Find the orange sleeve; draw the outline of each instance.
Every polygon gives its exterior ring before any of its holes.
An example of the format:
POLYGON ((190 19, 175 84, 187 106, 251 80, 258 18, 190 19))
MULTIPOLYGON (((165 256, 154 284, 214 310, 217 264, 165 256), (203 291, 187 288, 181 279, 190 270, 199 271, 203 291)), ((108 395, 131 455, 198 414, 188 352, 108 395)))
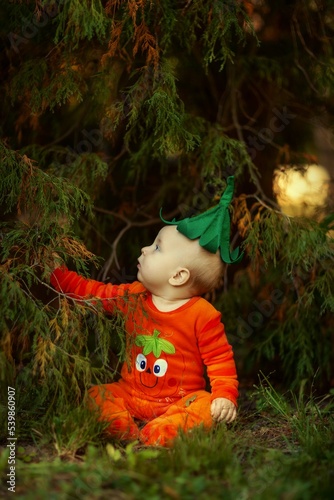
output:
POLYGON ((198 343, 201 355, 204 363, 207 367, 207 373, 210 380, 212 397, 211 398, 212 401, 219 397, 223 397, 229 399, 237 406, 238 386, 237 374, 232 347, 228 342, 225 332, 224 326, 221 320, 221 314, 215 310, 215 313, 202 329, 198 336, 198 343))
POLYGON ((50 281, 52 286, 58 291, 64 293, 69 297, 78 300, 100 299, 104 309, 110 313, 114 311, 115 307, 122 310, 125 309, 127 298, 133 294, 135 295, 146 290, 138 281, 130 284, 123 284, 119 285, 107 284, 90 279, 83 278, 75 272, 69 270, 64 266, 58 268, 52 273, 50 281))

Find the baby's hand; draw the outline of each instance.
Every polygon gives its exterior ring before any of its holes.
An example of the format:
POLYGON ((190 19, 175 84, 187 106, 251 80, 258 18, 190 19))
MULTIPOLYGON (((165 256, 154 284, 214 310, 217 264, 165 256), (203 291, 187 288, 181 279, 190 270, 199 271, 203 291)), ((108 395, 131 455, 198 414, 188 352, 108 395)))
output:
POLYGON ((50 267, 52 271, 64 264, 64 262, 60 256, 55 252, 52 252, 52 258, 49 262, 50 267))
POLYGON ((214 420, 218 422, 224 421, 227 423, 231 422, 236 418, 237 412, 236 406, 229 400, 225 398, 217 398, 212 401, 211 406, 211 415, 214 420))
POLYGON ((53 271, 64 263, 60 256, 55 252, 52 252, 51 256, 45 259, 45 261, 44 276, 48 279, 50 279, 50 277, 53 271))

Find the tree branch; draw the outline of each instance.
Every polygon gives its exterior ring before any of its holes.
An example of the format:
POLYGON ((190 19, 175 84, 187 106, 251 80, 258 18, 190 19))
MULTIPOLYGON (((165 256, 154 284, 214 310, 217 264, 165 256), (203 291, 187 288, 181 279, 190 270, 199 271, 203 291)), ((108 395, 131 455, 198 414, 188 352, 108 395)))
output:
MULTIPOLYGON (((134 221, 129 219, 124 216, 113 211, 98 207, 93 208, 98 212, 104 213, 120 219, 126 224, 120 231, 114 240, 111 246, 112 250, 110 255, 99 273, 99 277, 102 281, 106 280, 111 266, 115 262, 117 268, 120 269, 120 267, 117 256, 117 248, 122 238, 127 231, 133 227, 146 227, 160 223, 161 223, 161 218, 152 218, 145 221, 134 221)), ((176 209, 166 215, 166 218, 169 219, 173 217, 180 212, 176 209)))

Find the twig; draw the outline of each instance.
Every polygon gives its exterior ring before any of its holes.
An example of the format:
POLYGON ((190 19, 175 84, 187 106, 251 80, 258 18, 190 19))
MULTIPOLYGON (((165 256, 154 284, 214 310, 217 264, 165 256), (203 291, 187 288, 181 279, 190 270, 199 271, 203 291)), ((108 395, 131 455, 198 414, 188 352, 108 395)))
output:
MULTIPOLYGON (((232 117, 239 141, 245 143, 242 128, 239 122, 238 117, 237 108, 236 91, 232 91, 232 98, 231 102, 232 106, 232 117)), ((251 177, 258 191, 261 195, 264 200, 276 207, 279 206, 265 194, 259 181, 259 176, 255 169, 257 170, 256 166, 251 162, 248 165, 251 177)))
POLYGON ((298 47, 295 28, 293 25, 293 20, 290 25, 291 27, 291 31, 293 43, 295 51, 295 56, 294 61, 297 67, 304 75, 307 82, 310 87, 315 93, 319 95, 320 93, 314 86, 312 83, 310 78, 307 72, 300 63, 298 57, 298 47))
MULTIPOLYGON (((268 138, 266 136, 265 141, 265 143, 270 145, 278 150, 281 150, 281 147, 279 146, 274 142, 268 138)), ((248 125, 244 125, 243 128, 248 131, 253 133, 259 136, 259 132, 255 129, 252 127, 248 125)))
MULTIPOLYGON (((99 279, 105 281, 111 266, 114 261, 118 269, 120 269, 120 267, 117 256, 117 248, 121 239, 128 230, 133 227, 145 227, 156 224, 161 223, 161 218, 154 218, 144 221, 137 222, 127 218, 124 216, 113 211, 98 207, 93 208, 98 212, 104 213, 120 219, 127 224, 121 230, 118 234, 111 246, 112 250, 110 255, 108 259, 105 263, 99 274, 99 279)), ((176 209, 166 215, 166 218, 169 219, 175 216, 180 210, 176 209)))
POLYGON ((323 62, 318 59, 315 55, 309 48, 306 44, 306 43, 302 34, 300 30, 300 26, 297 19, 295 15, 292 18, 292 22, 295 26, 295 29, 298 36, 303 46, 305 51, 315 60, 321 65, 326 66, 327 66, 326 63, 323 62))

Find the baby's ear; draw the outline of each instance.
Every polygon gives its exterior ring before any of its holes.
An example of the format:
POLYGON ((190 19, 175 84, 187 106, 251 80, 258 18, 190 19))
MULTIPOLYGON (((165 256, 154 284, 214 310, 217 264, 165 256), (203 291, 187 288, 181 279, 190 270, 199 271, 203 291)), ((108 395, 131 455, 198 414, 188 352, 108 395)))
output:
POLYGON ((178 268, 175 272, 169 279, 169 283, 173 286, 180 286, 185 284, 189 281, 190 277, 190 271, 186 268, 178 268))

